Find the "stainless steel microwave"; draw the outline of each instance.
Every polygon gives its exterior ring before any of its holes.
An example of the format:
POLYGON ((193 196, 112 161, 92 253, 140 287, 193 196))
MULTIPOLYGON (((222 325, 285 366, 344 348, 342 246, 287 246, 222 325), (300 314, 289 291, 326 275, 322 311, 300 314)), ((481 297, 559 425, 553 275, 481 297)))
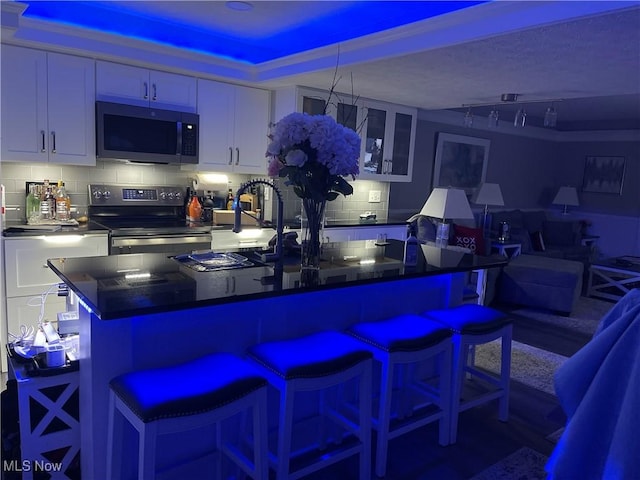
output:
POLYGON ((173 164, 198 164, 199 117, 197 114, 98 101, 96 105, 96 125, 97 157, 101 159, 120 160, 135 162, 173 164))

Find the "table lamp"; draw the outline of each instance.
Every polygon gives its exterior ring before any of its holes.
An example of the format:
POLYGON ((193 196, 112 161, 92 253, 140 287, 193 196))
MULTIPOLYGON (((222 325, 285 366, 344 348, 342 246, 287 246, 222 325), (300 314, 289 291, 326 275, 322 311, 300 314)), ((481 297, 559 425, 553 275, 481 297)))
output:
POLYGON ((563 216, 568 214, 567 206, 579 206, 579 202, 576 188, 569 186, 561 186, 552 202, 552 203, 556 205, 564 205, 563 216))
POLYGON ((489 226, 487 225, 488 215, 488 205, 497 206, 504 206, 504 202, 501 190, 500 185, 496 183, 483 183, 475 195, 472 201, 476 204, 484 204, 483 229, 485 233, 489 230, 489 226))
POLYGON ((442 221, 437 224, 436 239, 436 246, 445 248, 448 244, 449 234, 449 224, 445 221, 455 219, 473 219, 474 217, 464 190, 453 188, 434 188, 421 210, 418 214, 435 218, 442 221))

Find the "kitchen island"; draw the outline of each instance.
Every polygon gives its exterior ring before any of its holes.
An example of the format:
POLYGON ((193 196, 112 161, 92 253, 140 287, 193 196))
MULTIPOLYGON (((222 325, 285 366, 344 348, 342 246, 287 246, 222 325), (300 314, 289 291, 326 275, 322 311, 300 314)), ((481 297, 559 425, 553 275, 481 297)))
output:
MULTIPOLYGON (((455 251, 433 257, 434 247, 423 245, 416 266, 403 265, 403 242, 392 240, 382 246, 368 241, 325 244, 319 286, 300 286, 296 259, 267 266, 255 260, 246 268, 199 272, 197 266, 160 254, 121 255, 92 258, 49 259, 48 264, 80 299, 80 383, 81 453, 83 478, 104 479, 105 466, 108 383, 115 376, 133 370, 176 364, 215 351, 244 353, 249 346, 264 341, 291 338, 325 329, 343 329, 359 321, 381 320, 400 313, 416 313, 460 304, 468 272, 499 268, 507 263, 504 257, 480 257, 455 251)), ((160 441, 158 458, 167 465, 187 453, 205 453, 210 446, 204 435, 196 435, 197 443, 172 439, 160 441)), ((172 388, 168 377, 166 388, 172 388)), ((128 451, 136 451, 133 443, 128 451)))

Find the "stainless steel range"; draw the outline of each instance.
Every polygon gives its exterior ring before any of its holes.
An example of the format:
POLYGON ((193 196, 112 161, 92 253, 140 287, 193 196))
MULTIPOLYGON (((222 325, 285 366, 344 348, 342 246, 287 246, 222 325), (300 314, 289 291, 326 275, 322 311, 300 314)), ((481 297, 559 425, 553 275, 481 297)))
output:
POLYGON ((146 186, 91 184, 89 188, 89 219, 110 229, 110 254, 147 253, 162 253, 175 254, 206 250, 211 249, 211 234, 212 226, 201 223, 187 222, 185 214, 185 205, 186 187, 176 186, 146 186))

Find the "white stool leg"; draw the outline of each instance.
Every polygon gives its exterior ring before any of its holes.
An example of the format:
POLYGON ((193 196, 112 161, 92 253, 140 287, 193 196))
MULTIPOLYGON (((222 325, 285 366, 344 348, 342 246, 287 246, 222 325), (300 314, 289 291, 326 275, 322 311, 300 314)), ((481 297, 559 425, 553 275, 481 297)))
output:
POLYGON ((503 394, 499 401, 499 420, 504 421, 508 420, 509 401, 510 391, 511 350, 512 346, 512 325, 510 324, 504 328, 504 333, 502 337, 500 383, 503 393, 503 394))
POLYGON ((376 453, 376 475, 382 477, 385 475, 388 450, 390 420, 392 400, 394 373, 394 366, 387 358, 382 361, 382 371, 380 389, 376 453))
POLYGON ((286 381, 280 395, 280 409, 278 435, 277 464, 277 480, 284 480, 288 478, 289 474, 289 462, 291 451, 293 419, 294 391, 286 381))
POLYGON ((445 350, 440 354, 439 383, 439 390, 440 407, 442 411, 442 417, 439 422, 439 445, 444 446, 449 445, 451 433, 451 411, 452 407, 451 402, 452 364, 452 349, 450 341, 445 350))
POLYGON ((371 405, 372 391, 372 360, 367 360, 364 366, 364 370, 361 376, 359 384, 359 407, 360 411, 359 428, 360 440, 362 444, 362 450, 360 454, 360 480, 371 480, 371 421, 372 409, 371 405))
POLYGON ((455 444, 457 440, 458 419, 459 415, 462 386, 464 379, 464 371, 467 352, 467 346, 463 341, 463 336, 459 334, 454 334, 452 338, 453 357, 452 370, 451 400, 450 419, 450 427, 449 444, 455 444))
POLYGON ((143 424, 139 432, 139 469, 138 476, 139 480, 153 480, 155 476, 156 444, 157 430, 157 422, 150 422, 146 424, 143 424))
POLYGON ((253 408, 253 426, 254 448, 254 480, 264 480, 268 479, 268 436, 266 423, 267 421, 267 413, 266 409, 267 399, 267 389, 263 388, 256 394, 256 403, 253 408))
POLYGON ((124 419, 116 407, 116 399, 114 391, 110 391, 109 398, 108 434, 107 445, 107 461, 106 472, 107 478, 118 478, 122 473, 122 456, 119 451, 116 455, 115 441, 122 438, 123 424, 124 419))

